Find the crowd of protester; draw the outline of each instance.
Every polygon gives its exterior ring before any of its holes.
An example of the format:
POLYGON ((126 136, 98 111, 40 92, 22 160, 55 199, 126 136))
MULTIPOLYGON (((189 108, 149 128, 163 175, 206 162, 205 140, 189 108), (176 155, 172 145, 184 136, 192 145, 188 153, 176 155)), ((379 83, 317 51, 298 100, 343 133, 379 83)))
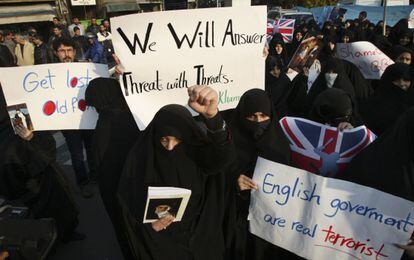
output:
POLYGON ((77 17, 73 17, 71 25, 67 26, 61 22, 59 18, 53 17, 53 25, 50 29, 50 34, 46 40, 33 26, 26 31, 14 33, 8 30, 0 30, 0 42, 2 46, 6 46, 9 51, 1 47, 0 64, 7 67, 14 66, 23 66, 45 64, 58 62, 58 59, 53 50, 53 46, 56 41, 63 38, 75 41, 76 56, 76 60, 80 62, 89 62, 106 64, 110 67, 116 65, 113 56, 114 52, 111 37, 109 21, 104 18, 98 26, 97 19, 91 19, 90 25, 86 28, 82 25, 77 17))
MULTIPOLYGON (((315 21, 301 22, 296 27, 292 43, 285 44, 280 34, 275 34, 269 43, 266 53, 265 90, 252 89, 243 94, 235 109, 221 112, 217 109, 218 98, 215 90, 207 86, 195 86, 188 88, 188 105, 200 115, 194 119, 185 107, 178 105, 167 105, 160 109, 144 131, 139 131, 116 79, 97 78, 91 81, 86 91, 86 103, 96 108, 99 117, 95 131, 62 131, 66 139, 79 186, 85 198, 92 196, 86 185, 92 177, 98 182, 100 193, 125 259, 258 259, 301 259, 296 255, 272 244, 248 232, 248 212, 250 201, 250 190, 258 188, 252 177, 258 156, 283 164, 292 165, 289 143, 278 122, 283 116, 295 116, 336 127, 342 132, 364 124, 378 136, 377 140, 357 155, 343 173, 330 177, 343 179, 371 187, 414 202, 414 112, 413 33, 408 27, 408 19, 403 19, 383 33, 383 23, 371 24, 364 11, 357 19, 329 21, 319 28, 315 21), (142 224, 149 186, 177 187, 190 189, 192 193, 182 221, 174 223, 174 216, 168 215, 152 223, 142 224), (336 43, 349 43, 358 41, 370 41, 396 62, 387 67, 380 80, 367 80, 354 64, 338 58, 336 54, 336 43), (321 72, 308 91, 308 70, 303 70, 293 79, 287 76, 289 62, 305 35, 315 36, 324 42, 318 58, 321 64, 321 72), (87 168, 83 156, 83 146, 87 149, 87 168)), ((79 213, 72 196, 72 190, 56 160, 55 142, 50 132, 33 132, 23 127, 18 128, 16 137, 11 126, 3 95, 0 90, 0 194, 10 200, 23 200, 36 218, 47 217, 55 218, 58 228, 59 240, 64 242, 85 238, 76 230, 79 213)), ((51 62, 73 62, 85 59, 97 63, 106 63, 113 54, 108 42, 111 38, 108 20, 99 25, 92 19, 92 24, 85 30, 76 17, 67 29, 58 20, 54 21, 53 34, 47 43, 35 33, 13 35, 7 32, 1 34, 0 57, 2 66, 41 64, 51 62)), ((404 259, 414 257, 414 246, 409 243, 397 246, 405 250, 404 259)))

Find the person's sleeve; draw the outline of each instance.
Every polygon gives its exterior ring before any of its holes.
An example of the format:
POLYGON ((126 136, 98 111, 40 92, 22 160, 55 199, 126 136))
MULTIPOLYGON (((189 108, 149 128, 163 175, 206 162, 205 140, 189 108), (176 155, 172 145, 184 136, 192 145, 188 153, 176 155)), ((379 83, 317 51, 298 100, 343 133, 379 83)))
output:
POLYGON ((230 165, 236 158, 234 144, 233 144, 229 130, 219 111, 215 117, 208 119, 203 118, 204 123, 207 129, 208 143, 201 150, 198 160, 200 162, 200 166, 204 171, 207 175, 211 175, 216 174, 222 170, 230 165))

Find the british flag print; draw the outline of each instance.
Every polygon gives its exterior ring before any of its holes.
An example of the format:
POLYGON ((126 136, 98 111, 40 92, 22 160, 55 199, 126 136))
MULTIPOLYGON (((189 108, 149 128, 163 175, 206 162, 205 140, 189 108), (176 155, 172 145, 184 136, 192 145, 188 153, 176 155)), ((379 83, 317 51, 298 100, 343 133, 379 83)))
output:
POLYGON ((279 122, 290 144, 292 155, 292 165, 298 168, 324 176, 329 177, 333 177, 344 170, 351 161, 353 157, 375 140, 376 138, 374 133, 364 126, 357 127, 353 129, 340 131, 336 128, 311 121, 306 119, 293 117, 284 117, 279 122))
POLYGON ((295 19, 279 19, 275 24, 276 32, 280 33, 282 36, 285 43, 291 43, 293 38, 294 31, 295 25, 295 19))

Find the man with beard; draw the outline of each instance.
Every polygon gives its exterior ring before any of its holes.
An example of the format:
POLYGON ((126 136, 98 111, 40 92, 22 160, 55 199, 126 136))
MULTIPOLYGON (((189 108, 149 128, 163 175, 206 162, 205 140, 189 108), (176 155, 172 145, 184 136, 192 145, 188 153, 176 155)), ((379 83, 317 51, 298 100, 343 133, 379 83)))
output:
MULTIPOLYGON (((84 156, 83 151, 85 147, 87 153, 88 163, 90 172, 93 172, 93 165, 90 161, 92 157, 90 154, 90 149, 91 131, 83 130, 65 130, 61 132, 65 138, 71 157, 72 164, 75 172, 76 178, 77 183, 81 191, 82 196, 85 198, 90 198, 94 195, 89 185, 90 178, 90 174, 87 173, 86 167, 84 161, 84 156)), ((53 47, 54 51, 60 62, 75 62, 76 51, 74 42, 69 39, 63 38, 55 41, 53 47)))

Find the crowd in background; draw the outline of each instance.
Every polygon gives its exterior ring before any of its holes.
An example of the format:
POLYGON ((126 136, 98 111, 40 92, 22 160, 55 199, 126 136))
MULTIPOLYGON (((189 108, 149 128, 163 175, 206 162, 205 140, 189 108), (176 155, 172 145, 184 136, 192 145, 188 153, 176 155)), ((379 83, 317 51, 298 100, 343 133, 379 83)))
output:
POLYGON ((27 31, 14 33, 8 30, 0 30, 0 45, 8 48, 0 47, 0 64, 7 67, 14 66, 23 66, 45 64, 58 62, 58 59, 53 50, 53 44, 60 38, 71 39, 75 42, 76 48, 76 60, 82 62, 88 62, 108 64, 110 67, 116 65, 113 57, 114 51, 112 43, 112 36, 110 30, 109 20, 103 19, 99 25, 94 17, 90 21, 90 25, 86 28, 82 25, 77 17, 72 18, 72 23, 68 26, 62 23, 58 17, 53 17, 53 25, 50 29, 50 33, 49 37, 45 39, 34 27, 30 27, 27 31))

